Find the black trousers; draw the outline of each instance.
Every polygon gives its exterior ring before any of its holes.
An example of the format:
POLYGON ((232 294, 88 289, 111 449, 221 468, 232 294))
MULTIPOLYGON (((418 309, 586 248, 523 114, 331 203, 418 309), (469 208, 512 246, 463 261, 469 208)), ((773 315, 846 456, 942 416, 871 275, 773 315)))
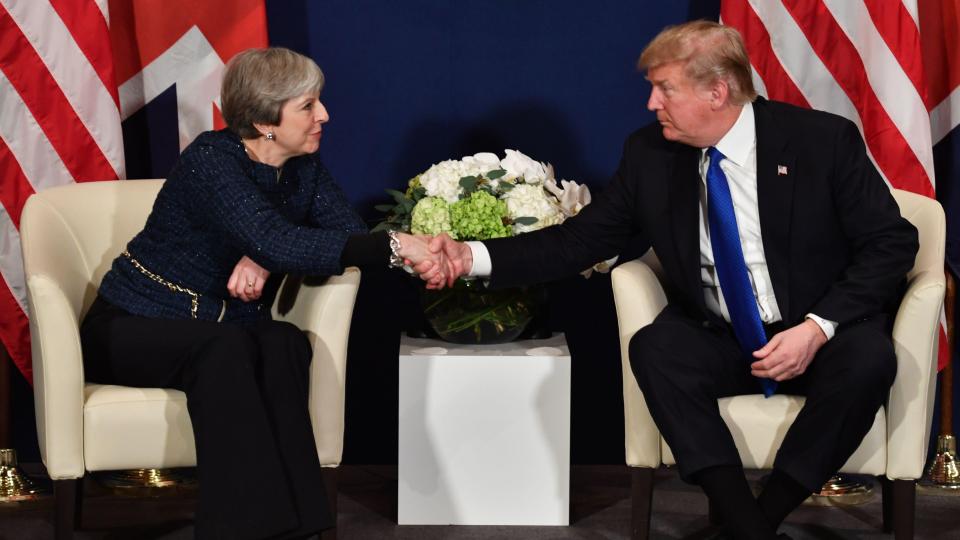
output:
MULTIPOLYGON (((742 464, 732 436, 720 415, 716 399, 729 396, 762 393, 757 379, 750 374, 748 354, 743 352, 729 328, 701 323, 689 318, 668 306, 652 323, 634 334, 629 347, 631 366, 654 420, 674 454, 682 478, 689 482, 698 471, 714 466, 742 464)), ((821 348, 804 374, 779 385, 777 393, 806 396, 806 402, 777 452, 774 466, 811 491, 818 491, 824 482, 841 467, 857 448, 872 425, 877 411, 885 403, 896 372, 896 360, 892 342, 880 319, 846 326, 821 348)))
POLYGON ((81 335, 87 381, 138 387, 167 387, 185 391, 196 444, 199 496, 195 528, 197 539, 247 539, 303 537, 333 525, 325 492, 308 410, 309 366, 312 356, 310 345, 303 332, 290 323, 267 320, 247 325, 190 320, 156 319, 132 315, 98 297, 82 324, 81 335))

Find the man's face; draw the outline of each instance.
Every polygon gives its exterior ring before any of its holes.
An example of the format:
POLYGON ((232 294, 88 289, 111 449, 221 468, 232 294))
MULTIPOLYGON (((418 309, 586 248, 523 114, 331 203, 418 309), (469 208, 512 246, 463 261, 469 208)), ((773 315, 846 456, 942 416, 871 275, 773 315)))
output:
POLYGON ((682 62, 671 62, 648 69, 647 78, 652 84, 651 94, 647 105, 648 109, 656 113, 657 119, 662 126, 664 138, 700 148, 713 144, 709 136, 713 131, 711 123, 714 119, 711 104, 713 96, 709 88, 699 87, 684 74, 682 62))

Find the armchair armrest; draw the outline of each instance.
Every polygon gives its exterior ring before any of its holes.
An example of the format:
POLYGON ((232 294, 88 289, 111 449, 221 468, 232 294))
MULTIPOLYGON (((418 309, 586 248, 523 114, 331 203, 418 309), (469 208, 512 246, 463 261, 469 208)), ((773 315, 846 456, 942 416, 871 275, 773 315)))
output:
POLYGON ((276 319, 291 322, 306 332, 313 350, 310 377, 309 408, 320 461, 323 466, 338 466, 342 458, 344 425, 345 378, 347 346, 354 304, 361 276, 358 268, 346 268, 343 274, 330 277, 318 284, 308 281, 298 284, 285 282, 273 314, 276 319), (286 288, 297 285, 299 289, 292 306, 283 306, 286 288))
POLYGON ((629 354, 629 343, 634 334, 641 328, 651 323, 666 305, 667 301, 664 291, 651 266, 639 260, 634 260, 621 265, 612 271, 612 283, 618 319, 621 351, 624 409, 626 462, 630 466, 655 468, 661 464, 659 432, 652 418, 630 367, 629 354))
POLYGON ((27 277, 33 369, 33 383, 38 439, 41 456, 51 480, 82 478, 85 468, 83 453, 83 391, 84 381, 82 355, 78 327, 78 313, 56 281, 44 274, 34 274, 27 277))
POLYGON ((945 280, 942 264, 913 275, 897 313, 892 334, 898 364, 896 378, 890 392, 887 408, 887 476, 892 479, 916 479, 922 477, 934 404, 940 315, 945 291, 945 280))

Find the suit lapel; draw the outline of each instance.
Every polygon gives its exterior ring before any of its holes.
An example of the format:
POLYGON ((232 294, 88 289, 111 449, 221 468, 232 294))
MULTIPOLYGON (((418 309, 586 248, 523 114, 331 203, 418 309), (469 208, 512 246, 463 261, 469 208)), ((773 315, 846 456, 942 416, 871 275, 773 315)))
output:
POLYGON ((672 174, 669 180, 669 208, 674 247, 681 274, 679 278, 680 291, 691 291, 695 304, 705 311, 700 274, 700 259, 698 218, 700 178, 698 169, 701 153, 700 149, 677 144, 678 151, 675 155, 672 174))
POLYGON ((787 141, 763 98, 758 98, 754 103, 757 145, 757 182, 759 217, 764 252, 778 306, 786 324, 793 324, 790 308, 789 288, 790 250, 790 230, 796 178, 795 157, 788 147, 787 141))

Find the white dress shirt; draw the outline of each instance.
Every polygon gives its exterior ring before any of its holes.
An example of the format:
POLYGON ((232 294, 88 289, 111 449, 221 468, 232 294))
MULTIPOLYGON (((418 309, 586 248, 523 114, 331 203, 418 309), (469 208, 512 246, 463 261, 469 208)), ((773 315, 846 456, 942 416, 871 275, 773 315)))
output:
MULTIPOLYGON (((727 178, 733 203, 744 258, 762 322, 768 324, 781 321, 782 317, 775 297, 762 243, 757 195, 756 135, 752 103, 747 103, 742 109, 737 121, 715 146, 726 158, 719 164, 727 178)), ((729 322, 730 316, 725 303, 715 268, 707 216, 706 172, 709 164, 709 160, 703 148, 700 165, 699 245, 700 249, 701 279, 706 307, 729 322)), ((472 251, 473 263, 469 276, 489 276, 492 270, 492 263, 488 251, 482 242, 466 242, 472 251)), ((828 339, 834 335, 837 324, 812 314, 805 315, 819 325, 828 339)))

